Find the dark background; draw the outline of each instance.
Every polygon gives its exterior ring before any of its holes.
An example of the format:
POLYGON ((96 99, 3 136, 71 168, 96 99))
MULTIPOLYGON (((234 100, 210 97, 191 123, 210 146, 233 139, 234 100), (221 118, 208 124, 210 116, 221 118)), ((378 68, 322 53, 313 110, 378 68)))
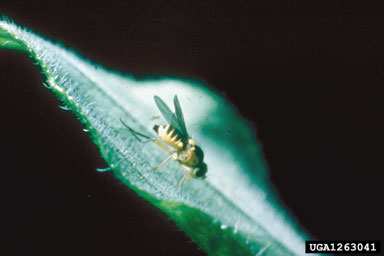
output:
MULTIPOLYGON (((383 215, 382 203, 384 174, 383 162, 384 128, 383 86, 384 68, 383 6, 370 1, 333 1, 318 3, 306 1, 175 1, 81 1, 0 1, 0 12, 49 38, 61 41, 94 61, 115 69, 136 74, 181 75, 204 80, 230 98, 242 113, 256 125, 271 171, 271 176, 283 201, 292 211, 306 230, 318 239, 383 239, 383 215)), ((191 241, 159 212, 128 190, 110 175, 97 173, 96 168, 105 166, 96 149, 72 115, 59 109, 57 100, 41 85, 42 79, 37 70, 26 57, 19 53, 0 51, 1 121, 0 232, 2 245, 0 250, 8 250, 7 255, 203 255, 191 241)))

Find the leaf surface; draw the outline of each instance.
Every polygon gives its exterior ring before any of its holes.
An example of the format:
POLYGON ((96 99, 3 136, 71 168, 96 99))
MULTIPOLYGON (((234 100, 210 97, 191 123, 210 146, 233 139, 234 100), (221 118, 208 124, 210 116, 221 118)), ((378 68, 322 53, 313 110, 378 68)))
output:
POLYGON ((304 251, 304 242, 305 236, 294 221, 280 205, 270 184, 260 145, 256 139, 254 130, 228 101, 209 89, 204 83, 187 79, 168 77, 157 79, 138 79, 131 75, 105 69, 82 58, 76 53, 26 30, 3 18, 0 22, 0 48, 15 49, 26 53, 38 67, 45 79, 45 84, 69 110, 73 112, 82 124, 117 178, 132 190, 165 213, 206 252, 211 255, 302 255, 304 251), (175 94, 179 98, 189 135, 195 139, 204 151, 208 171, 206 179, 191 179, 178 188, 177 184, 186 171, 178 162, 171 161, 160 172, 152 169, 168 155, 153 143, 141 143, 125 128, 120 119, 134 129, 148 135, 155 136, 152 130, 154 123, 151 117, 160 115, 153 98, 156 94, 171 106, 175 94))

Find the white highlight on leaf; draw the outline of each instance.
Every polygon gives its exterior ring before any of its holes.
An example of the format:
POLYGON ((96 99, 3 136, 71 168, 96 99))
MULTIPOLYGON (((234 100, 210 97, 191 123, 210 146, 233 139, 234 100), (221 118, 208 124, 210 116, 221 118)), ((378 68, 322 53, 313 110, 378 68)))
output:
MULTIPOLYGON (((225 120, 225 116, 217 117, 221 109, 228 109, 227 116, 237 115, 224 101, 201 87, 176 79, 169 78, 155 81, 137 81, 131 77, 119 75, 90 64, 71 52, 49 42, 6 21, 0 21, 0 27, 12 34, 18 40, 23 41, 41 63, 46 74, 49 87, 66 98, 73 105, 80 116, 84 117, 98 136, 100 149, 103 155, 107 156, 111 167, 98 169, 99 172, 119 168, 123 177, 128 180, 132 186, 148 193, 160 200, 164 200, 178 202, 200 210, 219 222, 222 229, 233 228, 233 234, 249 237, 245 243, 272 241, 274 250, 282 255, 287 251, 279 248, 280 246, 297 255, 302 255, 304 237, 270 195, 263 187, 268 181, 263 178, 256 178, 249 175, 253 170, 256 174, 263 172, 265 167, 254 164, 249 159, 246 165, 241 165, 242 161, 239 157, 242 152, 234 151, 231 146, 223 147, 221 143, 226 143, 225 138, 219 142, 214 140, 201 129, 207 123, 218 122, 218 128, 225 129, 232 124, 220 123, 220 118, 225 120), (177 94, 182 105, 187 127, 191 135, 196 138, 203 148, 209 169, 206 181, 193 180, 185 184, 182 189, 177 189, 177 182, 183 174, 183 170, 179 164, 173 161, 165 171, 153 172, 153 168, 166 154, 151 144, 141 145, 130 135, 123 132, 119 118, 126 118, 134 128, 150 133, 154 121, 149 118, 160 114, 153 103, 153 96, 157 95, 171 105, 174 94, 177 94)), ((256 256, 263 254, 269 247, 264 247, 256 256)), ((242 119, 238 118, 238 123, 243 123, 242 119)), ((218 131, 224 133, 223 129, 218 131)))

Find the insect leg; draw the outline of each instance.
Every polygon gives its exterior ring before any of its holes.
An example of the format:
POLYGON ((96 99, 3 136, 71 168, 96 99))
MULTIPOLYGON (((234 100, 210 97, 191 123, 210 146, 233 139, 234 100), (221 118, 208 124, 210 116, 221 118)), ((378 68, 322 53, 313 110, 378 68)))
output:
POLYGON ((159 138, 156 138, 152 140, 153 142, 163 150, 170 154, 172 154, 176 152, 169 146, 165 143, 159 138))
POLYGON ((170 159, 174 157, 176 153, 174 152, 172 153, 165 159, 161 162, 157 166, 153 168, 153 170, 157 170, 159 169, 167 163, 170 159))
POLYGON ((192 175, 191 171, 189 170, 185 172, 182 178, 178 181, 177 186, 178 188, 182 187, 183 184, 187 181, 191 179, 192 179, 193 176, 192 175))
POLYGON ((127 128, 138 141, 145 143, 150 141, 154 141, 155 139, 156 138, 152 138, 139 132, 134 130, 130 127, 120 118, 120 122, 127 128), (144 141, 139 137, 145 138, 146 140, 144 141))

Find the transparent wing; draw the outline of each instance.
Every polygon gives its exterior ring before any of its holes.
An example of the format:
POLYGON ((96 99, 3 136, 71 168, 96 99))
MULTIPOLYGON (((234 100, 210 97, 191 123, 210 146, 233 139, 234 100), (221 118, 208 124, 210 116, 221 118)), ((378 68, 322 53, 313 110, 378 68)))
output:
POLYGON ((156 96, 154 96, 154 99, 157 106, 161 113, 165 119, 173 128, 177 130, 177 132, 184 136, 184 132, 183 134, 182 129, 180 126, 177 118, 165 103, 160 97, 156 96))
POLYGON ((176 117, 178 121, 181 131, 185 137, 188 137, 188 135, 185 123, 184 118, 181 107, 180 103, 176 94, 174 97, 174 104, 176 117))

